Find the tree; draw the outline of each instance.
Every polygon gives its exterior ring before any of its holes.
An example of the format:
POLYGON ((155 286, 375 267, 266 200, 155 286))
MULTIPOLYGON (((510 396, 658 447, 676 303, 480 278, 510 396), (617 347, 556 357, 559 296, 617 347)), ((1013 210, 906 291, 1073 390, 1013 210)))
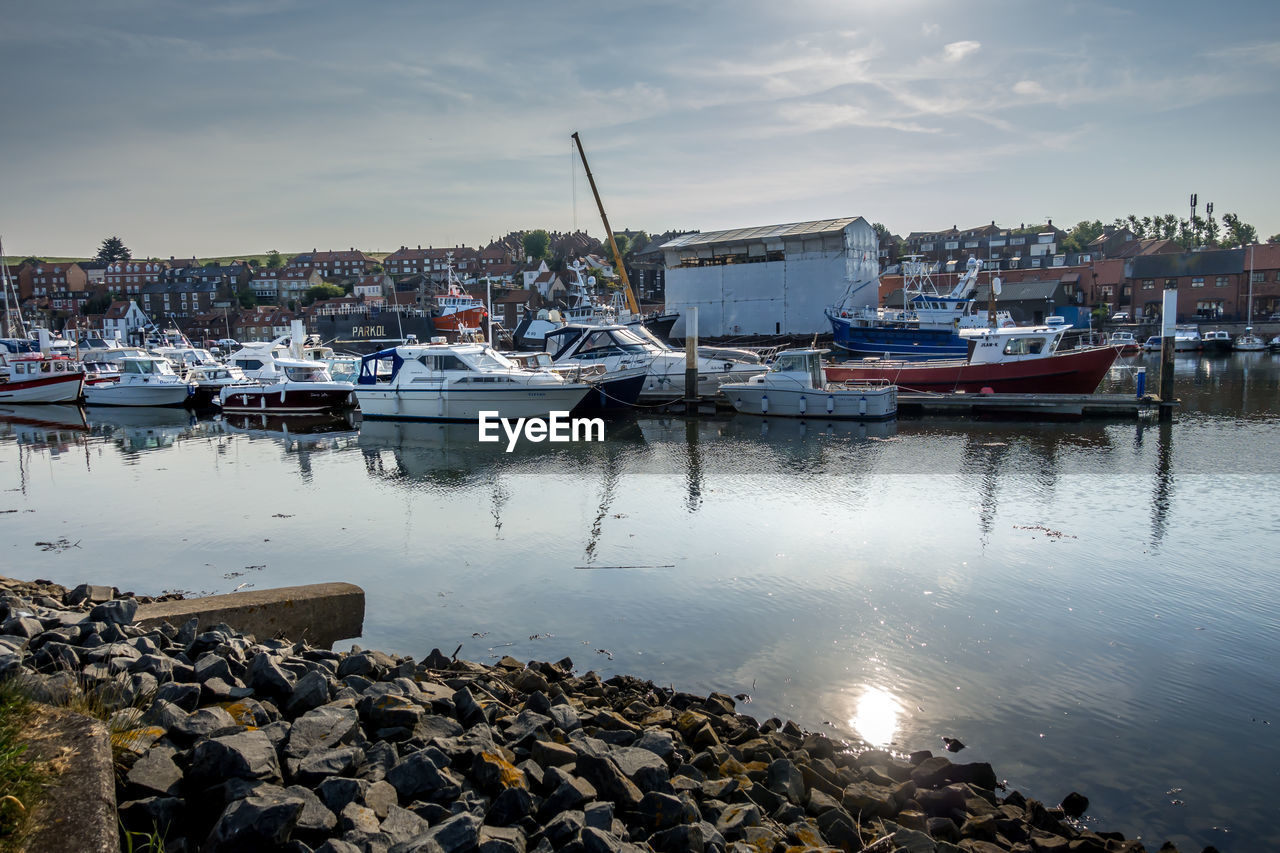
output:
POLYGON ((327 283, 322 283, 309 288, 303 293, 302 302, 304 306, 312 304, 317 301, 326 299, 342 297, 347 293, 342 287, 327 283))
POLYGON ((267 253, 266 269, 275 269, 281 267, 283 264, 283 260, 279 252, 273 249, 267 253))
POLYGON ((203 265, 204 268, 215 268, 220 266, 220 262, 216 260, 210 260, 203 265))
POLYGON ((1224 242, 1231 246, 1244 246, 1253 244, 1257 242, 1257 232, 1254 226, 1242 222, 1236 213, 1228 213, 1221 216, 1224 228, 1224 242))
POLYGON ((105 263, 112 263, 117 261, 130 260, 132 256, 131 251, 126 247, 118 236, 111 236, 103 240, 95 260, 105 263))
POLYGON ((1268 243, 1273 244, 1280 243, 1280 233, 1277 233, 1268 238, 1268 243))
POLYGON ((1103 225, 1100 220, 1088 221, 1079 221, 1071 230, 1063 241, 1061 247, 1063 251, 1074 252, 1084 251, 1093 240, 1102 235, 1103 231, 1103 225))
POLYGON ((524 233, 523 242, 526 258, 531 261, 539 261, 545 259, 550 255, 551 241, 549 233, 543 229, 538 229, 524 233))
POLYGON ((625 258, 630 252, 632 244, 627 235, 620 233, 615 233, 613 236, 618 252, 620 258, 625 258))
POLYGON ((237 300, 241 308, 248 309, 257 306, 257 298, 253 291, 247 285, 237 290, 236 295, 237 300))
POLYGON ((113 302, 119 299, 119 295, 113 292, 104 292, 90 297, 86 302, 83 310, 86 315, 91 314, 104 314, 113 302))
POLYGON ((632 253, 638 249, 643 249, 650 243, 651 239, 646 231, 640 229, 630 243, 632 253))

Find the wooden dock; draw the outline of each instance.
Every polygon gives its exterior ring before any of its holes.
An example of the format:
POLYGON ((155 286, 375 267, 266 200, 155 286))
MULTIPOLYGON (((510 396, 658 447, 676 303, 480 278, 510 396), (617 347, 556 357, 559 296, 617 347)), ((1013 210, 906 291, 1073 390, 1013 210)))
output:
POLYGON ((1158 398, 1149 395, 1143 398, 1122 394, 1072 394, 954 393, 942 394, 898 391, 899 414, 932 414, 1070 418, 1132 418, 1156 414, 1161 404, 1158 398))

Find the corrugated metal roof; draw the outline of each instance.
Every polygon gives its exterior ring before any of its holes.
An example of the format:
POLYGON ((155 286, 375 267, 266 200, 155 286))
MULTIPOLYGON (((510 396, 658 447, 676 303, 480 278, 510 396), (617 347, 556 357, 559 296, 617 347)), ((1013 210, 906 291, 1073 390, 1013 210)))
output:
POLYGON ((766 240, 772 238, 797 237, 812 237, 839 233, 861 217, 845 218, 735 229, 713 232, 693 233, 679 236, 663 244, 661 249, 673 249, 720 244, 741 243, 766 240))

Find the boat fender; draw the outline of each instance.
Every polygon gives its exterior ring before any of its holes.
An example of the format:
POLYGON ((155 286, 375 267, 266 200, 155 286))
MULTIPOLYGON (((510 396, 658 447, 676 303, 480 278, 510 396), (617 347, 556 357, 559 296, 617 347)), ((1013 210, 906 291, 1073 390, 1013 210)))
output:
POLYGON ((834 410, 834 395, 828 395, 827 400, 826 410, 828 414, 832 414, 834 410))
POLYGON ((990 386, 985 386, 981 388, 979 393, 982 395, 991 395, 995 393, 993 388, 990 386))
POLYGON ((864 416, 867 412, 867 401, 865 396, 861 396, 859 402, 859 414, 864 416))
POLYGON ((768 399, 767 394, 763 394, 761 398, 761 414, 768 414, 768 399))
POLYGON ((799 399, 799 412, 801 415, 806 414, 807 410, 807 401, 805 396, 801 395, 799 399))

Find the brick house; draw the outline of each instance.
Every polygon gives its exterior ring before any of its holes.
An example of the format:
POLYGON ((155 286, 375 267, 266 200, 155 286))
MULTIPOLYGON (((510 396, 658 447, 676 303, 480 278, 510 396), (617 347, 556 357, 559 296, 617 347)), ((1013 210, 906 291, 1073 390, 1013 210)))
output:
POLYGON ((83 292, 87 289, 88 275, 78 263, 57 262, 59 263, 41 262, 30 266, 31 296, 39 298, 52 297, 55 292, 83 292))
POLYGON ((1178 289, 1177 310, 1179 320, 1221 320, 1242 318, 1245 312, 1246 290, 1246 249, 1228 249, 1172 254, 1140 255, 1127 261, 1126 276, 1134 290, 1127 304, 1132 305, 1136 316, 1153 319, 1159 315, 1165 289, 1178 289))
POLYGON ((179 321, 187 320, 196 315, 211 311, 220 297, 227 296, 230 285, 212 280, 202 280, 193 276, 178 281, 154 283, 144 286, 141 296, 143 312, 157 318, 172 318, 179 321))
MULTIPOLYGON (((440 248, 430 247, 423 249, 420 245, 415 249, 402 246, 399 250, 388 255, 384 261, 384 267, 387 274, 394 276, 419 274, 443 274, 451 256, 455 270, 461 275, 480 272, 484 265, 481 259, 481 253, 474 248, 462 246, 450 248, 440 248)), ((489 259, 496 262, 497 252, 489 259)), ((440 279, 440 275, 432 277, 440 279)))
POLYGON ((303 295, 311 287, 325 282, 319 270, 312 267, 283 267, 270 269, 260 268, 254 271, 248 283, 255 296, 260 300, 266 300, 273 304, 287 305, 290 301, 299 305, 303 295))
POLYGON ((290 326, 295 316, 294 312, 277 306, 265 305, 242 311, 232 319, 233 337, 241 342, 254 341, 270 341, 290 332, 290 326))
POLYGON ((352 248, 347 251, 326 251, 322 252, 315 250, 292 257, 287 266, 291 269, 301 269, 309 267, 316 269, 325 281, 339 281, 368 274, 368 269, 378 263, 377 259, 363 252, 352 248))
POLYGON ((147 260, 117 261, 107 265, 104 275, 104 283, 108 292, 126 296, 137 296, 145 285, 159 282, 168 266, 166 262, 147 260))

